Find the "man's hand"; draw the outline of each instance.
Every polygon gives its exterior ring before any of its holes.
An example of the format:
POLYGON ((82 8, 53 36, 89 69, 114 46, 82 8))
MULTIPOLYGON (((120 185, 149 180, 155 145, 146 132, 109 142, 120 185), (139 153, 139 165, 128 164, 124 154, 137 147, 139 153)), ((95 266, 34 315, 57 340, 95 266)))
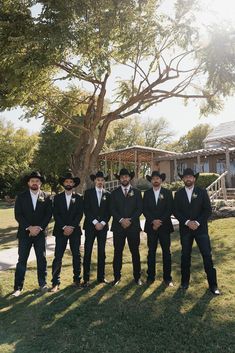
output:
POLYGON ((121 222, 120 222, 122 227, 125 229, 129 227, 131 224, 131 219, 129 218, 123 218, 121 222))
POLYGON ((96 223, 95 225, 95 229, 98 231, 102 230, 104 227, 105 226, 101 223, 96 223))
POLYGON ((34 237, 38 235, 40 233, 41 229, 39 226, 30 226, 26 229, 29 231, 29 236, 33 236, 34 237))
POLYGON ((196 230, 198 228, 198 224, 194 221, 189 221, 187 224, 188 227, 192 230, 196 230))
POLYGON ((64 229, 63 235, 64 234, 66 236, 70 236, 72 233, 74 229, 74 227, 70 226, 66 226, 64 229))
POLYGON ((158 219, 154 220, 153 220, 152 224, 153 226, 153 230, 157 230, 162 224, 162 221, 158 219))

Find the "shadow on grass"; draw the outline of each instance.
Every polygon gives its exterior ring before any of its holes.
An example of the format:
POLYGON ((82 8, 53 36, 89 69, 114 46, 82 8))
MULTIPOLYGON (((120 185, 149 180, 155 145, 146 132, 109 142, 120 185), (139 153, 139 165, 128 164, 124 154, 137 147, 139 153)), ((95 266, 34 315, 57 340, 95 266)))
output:
POLYGON ((4 321, 8 331, 7 335, 1 335, 0 344, 15 344, 14 352, 22 353, 33 352, 100 352, 115 353, 120 352, 124 353, 135 352, 186 352, 233 352, 228 350, 232 338, 225 342, 228 337, 228 332, 231 328, 229 323, 213 323, 213 311, 210 307, 210 303, 213 297, 206 292, 198 297, 185 293, 177 289, 165 296, 165 289, 162 284, 151 291, 147 286, 138 287, 131 282, 116 288, 105 285, 95 286, 94 284, 88 289, 77 290, 69 286, 54 294, 49 294, 41 296, 35 291, 26 293, 14 300, 1 299, 8 302, 9 309, 0 313, 1 321, 4 321))
MULTIPOLYGON (((202 283, 204 274, 202 259, 198 249, 194 247, 192 258, 192 279, 189 291, 184 292, 177 288, 166 288, 163 283, 158 284, 162 274, 162 266, 161 255, 158 250, 157 263, 157 281, 151 286, 145 285, 141 287, 136 286, 131 279, 132 268, 129 255, 124 257, 123 270, 124 275, 119 286, 97 285, 93 282, 89 289, 75 289, 71 285, 54 294, 50 293, 42 296, 37 291, 26 292, 19 298, 11 299, 7 296, 0 298, 0 344, 18 353, 33 353, 60 352, 79 353, 84 352, 95 353, 193 353, 197 352, 210 353, 232 353, 235 328, 232 316, 229 297, 213 297, 202 283), (128 277, 124 274, 128 271, 128 277)), ((175 279, 180 278, 180 249, 179 240, 174 238, 172 242, 173 252, 172 256, 173 272, 175 279)), ((230 266, 226 255, 232 251, 228 243, 218 251, 216 258, 216 265, 225 265, 230 266)), ((142 270, 146 271, 146 248, 142 253, 142 270)), ((107 261, 107 275, 112 276, 111 265, 113 261, 107 261)), ((67 277, 67 267, 72 266, 69 257, 63 265, 67 277)), ((92 276, 96 276, 96 259, 91 266, 92 276)), ((32 265, 28 269, 35 270, 36 266, 32 265)), ((110 260, 111 250, 108 254, 110 260)))

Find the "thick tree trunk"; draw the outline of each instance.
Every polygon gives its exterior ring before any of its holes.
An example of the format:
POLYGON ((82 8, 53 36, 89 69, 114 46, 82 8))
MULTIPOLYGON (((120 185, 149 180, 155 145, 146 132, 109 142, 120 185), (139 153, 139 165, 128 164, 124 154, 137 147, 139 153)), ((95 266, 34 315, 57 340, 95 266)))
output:
POLYGON ((98 157, 101 150, 103 146, 107 130, 108 124, 105 123, 101 128, 98 136, 96 141, 93 132, 83 132, 80 137, 79 142, 73 155, 71 159, 71 168, 74 175, 79 177, 81 180, 80 184, 77 189, 78 192, 83 193, 85 189, 91 185, 90 175, 97 172, 98 166, 98 157))

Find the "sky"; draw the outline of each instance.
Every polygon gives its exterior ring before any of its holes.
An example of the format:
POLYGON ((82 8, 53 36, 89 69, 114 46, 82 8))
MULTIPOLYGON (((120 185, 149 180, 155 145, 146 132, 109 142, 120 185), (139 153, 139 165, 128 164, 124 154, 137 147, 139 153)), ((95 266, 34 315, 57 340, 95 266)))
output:
MULTIPOLYGON (((235 120, 235 97, 230 97, 224 100, 224 109, 217 114, 206 117, 200 117, 199 110, 199 104, 191 101, 185 107, 183 100, 172 98, 155 106, 150 108, 143 116, 145 118, 158 119, 156 118, 164 117, 169 123, 169 128, 175 132, 175 138, 178 138, 186 133, 195 126, 202 123, 207 123, 213 126, 217 126, 221 123, 235 120)), ((235 13, 235 0, 200 0, 204 8, 203 15, 200 16, 201 25, 210 23, 210 21, 216 22, 225 21, 232 21, 235 13)), ((27 129, 31 132, 39 132, 42 126, 42 119, 38 120, 34 119, 29 122, 18 119, 22 114, 22 109, 14 109, 14 110, 2 112, 0 116, 5 118, 5 120, 13 122, 13 123, 16 128, 23 127, 27 129)), ((171 6, 173 2, 172 0, 167 0, 164 2, 165 10, 169 12, 169 15, 172 10, 171 6)), ((107 87, 108 95, 112 96, 112 89, 113 83, 111 80, 107 87)))

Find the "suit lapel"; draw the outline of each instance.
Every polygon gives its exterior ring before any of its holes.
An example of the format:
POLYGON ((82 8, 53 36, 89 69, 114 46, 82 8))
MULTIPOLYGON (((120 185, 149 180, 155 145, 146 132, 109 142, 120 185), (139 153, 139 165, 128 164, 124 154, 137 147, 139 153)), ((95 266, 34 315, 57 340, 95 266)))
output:
POLYGON ((101 207, 99 206, 99 202, 96 190, 96 188, 93 188, 92 191, 92 201, 95 200, 96 200, 96 204, 97 208, 101 207))
POLYGON ((29 207, 30 210, 31 208, 31 212, 34 212, 34 209, 32 199, 30 192, 30 190, 28 190, 25 196, 26 196, 26 202, 28 203, 29 207))
POLYGON ((185 187, 184 187, 182 191, 183 191, 183 196, 185 200, 185 201, 189 206, 190 204, 187 193, 185 187))
POLYGON ((41 191, 40 191, 36 202, 36 206, 34 211, 37 211, 40 206, 40 203, 44 202, 45 197, 44 199, 44 193, 41 191))
MULTIPOLYGON (((76 194, 73 192, 72 192, 69 205, 68 211, 70 211, 73 207, 73 206, 76 201, 76 194)), ((66 205, 67 207, 67 204, 66 205)))

